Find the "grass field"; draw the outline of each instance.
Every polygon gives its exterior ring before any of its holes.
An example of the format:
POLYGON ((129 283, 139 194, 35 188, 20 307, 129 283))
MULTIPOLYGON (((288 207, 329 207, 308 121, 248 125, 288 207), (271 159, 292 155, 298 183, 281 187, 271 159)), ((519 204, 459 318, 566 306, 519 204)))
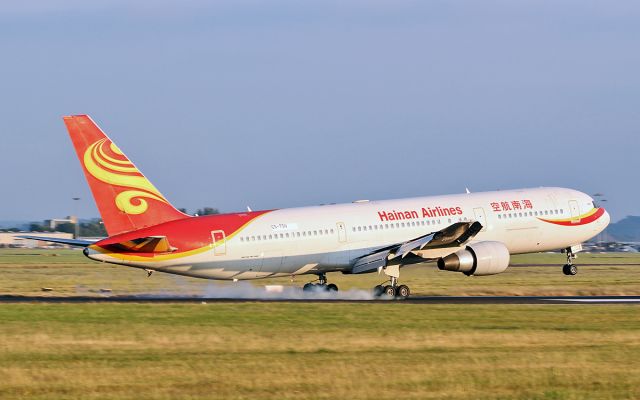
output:
MULTIPOLYGON (((640 399, 640 307, 632 305, 444 305, 389 303, 212 303, 202 304, 0 304, 0 399, 423 399, 640 399)), ((77 251, 46 251, 0 250, 0 295, 100 295, 100 288, 110 288, 116 293, 150 293, 197 294, 212 289, 212 282, 155 273, 150 279, 140 270, 89 262, 77 251), (53 292, 41 292, 41 287, 51 287, 53 292)), ((419 294, 456 295, 491 294, 640 294, 640 271, 639 256, 610 255, 580 255, 579 263, 604 263, 608 266, 582 267, 579 275, 565 278, 558 267, 514 267, 499 276, 471 278, 455 273, 437 271, 431 264, 404 269, 402 278, 419 294)), ((369 288, 382 279, 376 275, 329 277, 343 288, 369 288)), ((562 264, 563 256, 546 254, 514 258, 513 263, 562 264)), ((275 281, 255 281, 256 286, 275 281)), ((274 282, 291 284, 286 278, 274 282)), ((296 286, 307 281, 298 277, 296 286)))
POLYGON ((168 305, 164 304, 32 304, 0 305, 0 398, 5 399, 299 399, 635 399, 640 398, 640 315, 636 306, 605 305, 525 306, 432 306, 392 303, 327 303, 265 303, 168 305))
MULTIPOLYGON (((565 257, 560 254, 538 254, 512 257, 512 264, 550 264, 555 266, 533 267, 510 267, 504 274, 482 277, 467 277, 462 274, 446 271, 438 271, 434 264, 424 264, 403 268, 401 274, 401 282, 410 286, 413 294, 422 295, 640 295, 640 265, 628 265, 640 263, 640 255, 611 253, 607 254, 580 254, 577 264, 607 264, 603 266, 580 266, 579 274, 572 277, 563 276, 561 269, 565 257)), ((124 294, 141 293, 183 295, 199 295, 216 293, 217 288, 234 284, 156 273, 149 278, 143 270, 95 262, 87 259, 78 251, 71 250, 37 251, 0 249, 0 294, 57 296, 74 295, 89 295, 102 296, 101 289, 110 289, 112 294, 124 294), (42 287, 51 288, 52 292, 42 292, 42 287)), ((385 279, 376 273, 354 276, 334 273, 328 275, 331 282, 335 282, 343 290, 356 288, 368 290, 385 279)), ((290 278, 284 278, 252 281, 253 285, 279 284, 300 286, 314 278, 307 276, 298 276, 293 283, 290 278)))

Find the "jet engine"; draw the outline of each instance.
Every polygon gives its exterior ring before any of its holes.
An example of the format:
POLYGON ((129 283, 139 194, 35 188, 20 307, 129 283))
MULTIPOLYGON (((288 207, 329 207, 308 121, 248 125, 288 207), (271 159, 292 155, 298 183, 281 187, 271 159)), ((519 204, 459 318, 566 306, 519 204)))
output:
POLYGON ((504 244, 500 242, 490 241, 485 241, 468 245, 465 249, 456 252, 439 259, 437 265, 440 270, 454 271, 461 272, 468 276, 478 276, 498 274, 504 272, 508 267, 510 260, 510 255, 508 250, 504 244))

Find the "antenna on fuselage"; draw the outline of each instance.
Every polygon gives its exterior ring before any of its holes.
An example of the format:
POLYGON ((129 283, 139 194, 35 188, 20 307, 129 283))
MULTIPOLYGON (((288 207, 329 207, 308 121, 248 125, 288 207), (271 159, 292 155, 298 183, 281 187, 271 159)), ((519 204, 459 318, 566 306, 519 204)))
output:
POLYGON ((252 208, 251 210, 250 206, 247 206, 247 210, 248 212, 252 212, 252 208))
POLYGON ((471 193, 469 189, 467 188, 465 188, 466 193, 469 194, 471 193))

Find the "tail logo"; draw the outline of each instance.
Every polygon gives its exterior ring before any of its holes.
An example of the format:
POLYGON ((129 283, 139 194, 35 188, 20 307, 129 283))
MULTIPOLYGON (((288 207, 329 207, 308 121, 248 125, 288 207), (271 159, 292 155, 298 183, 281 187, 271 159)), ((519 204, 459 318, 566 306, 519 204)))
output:
POLYGON ((115 196, 115 205, 121 211, 127 214, 136 215, 145 213, 149 207, 146 199, 151 199, 168 204, 167 200, 158 191, 139 171, 126 157, 118 147, 107 139, 103 138, 90 145, 84 153, 83 161, 86 169, 96 179, 107 184, 122 187, 126 189, 115 196))

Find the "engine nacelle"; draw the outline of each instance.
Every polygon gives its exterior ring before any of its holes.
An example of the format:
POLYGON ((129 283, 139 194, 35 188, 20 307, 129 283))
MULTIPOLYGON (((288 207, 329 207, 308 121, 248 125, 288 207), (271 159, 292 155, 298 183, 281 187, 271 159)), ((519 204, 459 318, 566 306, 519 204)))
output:
POLYGON ((504 272, 509 265, 510 259, 509 251, 503 243, 491 241, 485 241, 471 244, 464 249, 439 259, 437 263, 439 269, 444 270, 461 272, 468 276, 472 275, 477 276, 498 274, 504 272))

